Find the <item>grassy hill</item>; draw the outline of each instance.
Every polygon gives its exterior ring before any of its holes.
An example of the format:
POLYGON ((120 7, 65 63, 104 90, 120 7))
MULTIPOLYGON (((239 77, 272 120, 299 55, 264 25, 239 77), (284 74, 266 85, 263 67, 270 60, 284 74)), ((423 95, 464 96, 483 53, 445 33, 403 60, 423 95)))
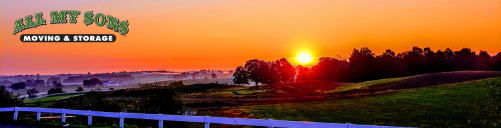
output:
MULTIPOLYGON (((500 109, 501 83, 501 77, 498 77, 468 82, 441 85, 408 90, 403 90, 395 93, 365 97, 317 102, 279 104, 241 107, 240 109, 248 112, 252 114, 256 117, 266 119, 270 118, 284 120, 308 121, 323 122, 346 123, 375 125, 396 126, 429 127, 493 127, 501 125, 500 109)), ((412 79, 416 79, 422 76, 412 76, 414 77, 397 78, 365 82, 358 85, 353 86, 353 88, 360 88, 381 85, 387 86, 392 85, 398 87, 398 83, 412 79)), ((461 74, 470 74, 465 72, 454 72, 461 74)), ((438 79, 441 77, 433 77, 438 79)))
POLYGON ((427 74, 396 78, 392 78, 376 80, 363 82, 337 88, 335 90, 329 91, 326 93, 346 92, 351 93, 373 91, 384 91, 389 89, 393 90, 415 88, 424 87, 436 85, 445 84, 455 83, 468 81, 481 79, 490 78, 501 76, 501 72, 497 71, 457 71, 453 72, 447 72, 427 74))

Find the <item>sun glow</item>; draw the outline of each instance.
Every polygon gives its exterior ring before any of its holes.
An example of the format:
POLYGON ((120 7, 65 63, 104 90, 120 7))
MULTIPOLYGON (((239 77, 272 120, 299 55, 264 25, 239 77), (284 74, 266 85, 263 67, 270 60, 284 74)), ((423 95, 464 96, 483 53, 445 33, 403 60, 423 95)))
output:
POLYGON ((297 60, 299 63, 306 64, 310 62, 311 62, 312 58, 312 56, 310 54, 306 53, 301 53, 297 58, 297 60))

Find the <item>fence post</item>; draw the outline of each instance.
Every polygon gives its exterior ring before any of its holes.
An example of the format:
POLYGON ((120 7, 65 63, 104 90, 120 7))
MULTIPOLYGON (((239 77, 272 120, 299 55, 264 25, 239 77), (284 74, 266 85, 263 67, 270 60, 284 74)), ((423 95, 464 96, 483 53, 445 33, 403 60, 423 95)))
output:
MULTIPOLYGON (((92 124, 92 115, 88 115, 88 126, 91 126, 92 124)), ((89 109, 88 111, 90 111, 89 109)))
MULTIPOLYGON (((163 128, 163 120, 159 120, 159 128, 163 128)), ((160 112, 159 115, 162 115, 160 112)))
POLYGON ((205 116, 204 120, 205 124, 205 128, 210 128, 210 124, 211 123, 207 122, 207 118, 210 116, 206 115, 205 116))
POLYGON ((120 126, 119 124, 120 128, 124 128, 124 118, 122 117, 122 113, 121 111, 119 115, 120 119, 120 126))
POLYGON ((348 128, 350 127, 348 126, 352 125, 350 123, 346 123, 347 127, 348 128))
MULTIPOLYGON (((269 118, 268 120, 270 120, 270 121, 274 119, 269 118)), ((271 126, 267 127, 270 128, 274 128, 271 126)))
POLYGON ((40 121, 41 116, 40 118, 41 115, 41 112, 39 110, 37 113, 37 121, 40 121))
POLYGON ((62 123, 65 123, 66 121, 66 113, 64 112, 64 108, 61 109, 62 117, 61 115, 62 121, 62 123))
POLYGON ((16 121, 17 121, 18 115, 18 110, 16 108, 18 107, 14 107, 14 116, 13 120, 16 121))

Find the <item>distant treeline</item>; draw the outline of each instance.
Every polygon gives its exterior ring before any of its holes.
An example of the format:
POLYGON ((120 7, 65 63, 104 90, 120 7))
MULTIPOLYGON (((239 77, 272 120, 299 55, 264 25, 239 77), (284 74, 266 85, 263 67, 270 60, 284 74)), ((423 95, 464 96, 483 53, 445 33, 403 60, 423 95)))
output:
POLYGON ((443 51, 439 50, 435 52, 429 48, 424 48, 414 47, 409 51, 397 54, 390 50, 389 49, 380 55, 375 55, 369 48, 365 47, 360 49, 354 49, 348 60, 344 59, 327 57, 320 58, 317 65, 309 67, 298 66, 299 71, 296 80, 328 80, 344 82, 358 82, 386 78, 401 77, 421 74, 442 72, 468 70, 490 70, 501 71, 501 53, 491 57, 486 51, 482 51, 478 54, 468 48, 464 48, 459 51, 453 51, 448 48, 443 51))
POLYGON ((117 83, 129 81, 133 81, 134 79, 134 77, 128 74, 93 74, 95 75, 79 76, 71 76, 64 80, 62 81, 65 83, 80 83, 84 81, 84 80, 88 80, 93 78, 97 78, 103 80, 109 80, 109 81, 117 83))
POLYGON ((237 67, 233 76, 233 80, 235 84, 247 84, 251 81, 258 83, 267 84, 284 83, 291 82, 290 79, 295 77, 295 81, 312 80, 324 80, 344 82, 358 82, 386 78, 402 77, 407 76, 422 74, 444 72, 452 71, 473 70, 501 71, 501 52, 494 56, 489 55, 486 51, 481 51, 478 54, 468 48, 464 48, 459 51, 453 51, 448 48, 444 50, 439 50, 435 52, 429 48, 424 48, 414 47, 409 51, 397 54, 389 49, 384 52, 380 55, 375 55, 367 46, 360 49, 354 49, 349 58, 340 58, 324 57, 320 58, 318 64, 311 67, 305 67, 300 65, 296 67, 297 73, 291 70, 290 64, 284 59, 267 62, 255 59, 247 61, 245 65, 237 67))

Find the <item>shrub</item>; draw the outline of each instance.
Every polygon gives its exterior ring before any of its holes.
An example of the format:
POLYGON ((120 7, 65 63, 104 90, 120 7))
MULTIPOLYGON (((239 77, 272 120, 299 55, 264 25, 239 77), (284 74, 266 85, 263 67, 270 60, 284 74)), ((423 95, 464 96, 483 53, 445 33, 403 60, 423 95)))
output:
POLYGON ((48 95, 49 94, 62 93, 63 93, 63 92, 62 88, 52 88, 48 91, 48 95))
POLYGON ((79 92, 84 91, 83 87, 78 87, 75 91, 79 92))

